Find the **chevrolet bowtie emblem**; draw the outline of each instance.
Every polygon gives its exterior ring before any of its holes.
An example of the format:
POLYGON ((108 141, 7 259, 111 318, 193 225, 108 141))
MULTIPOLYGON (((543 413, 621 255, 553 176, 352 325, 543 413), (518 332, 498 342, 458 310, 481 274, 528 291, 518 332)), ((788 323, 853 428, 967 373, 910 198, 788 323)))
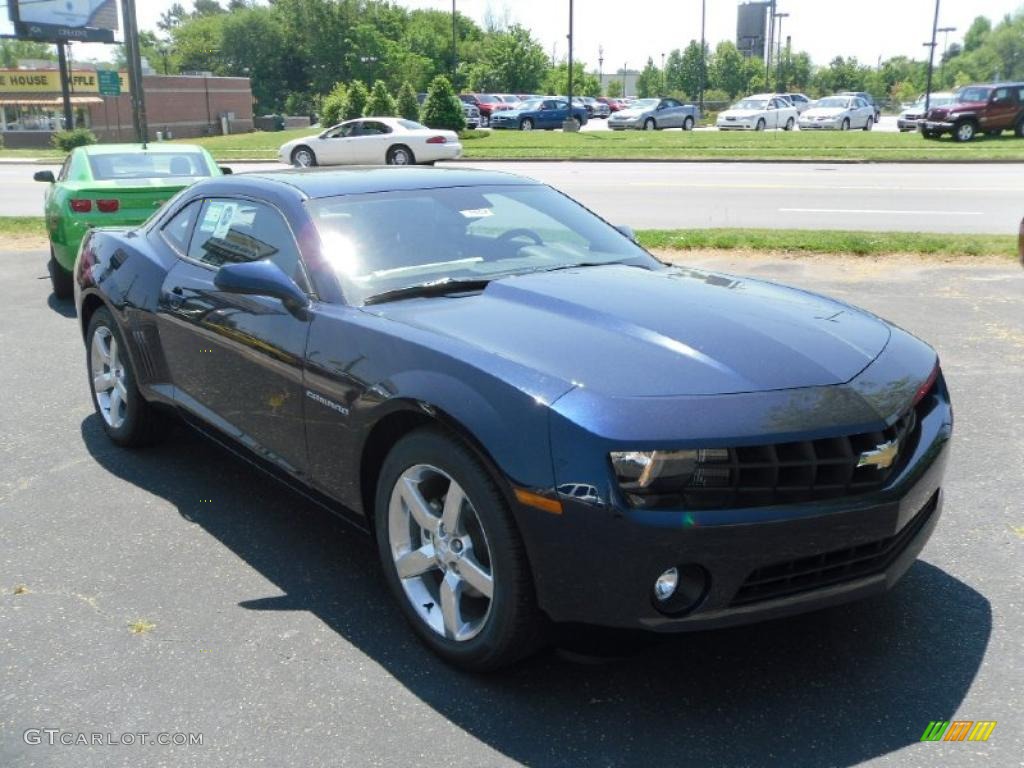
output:
POLYGON ((897 457, 899 449, 899 440, 895 439, 878 445, 874 449, 863 452, 859 458, 857 467, 872 466, 878 469, 885 469, 891 466, 897 457))

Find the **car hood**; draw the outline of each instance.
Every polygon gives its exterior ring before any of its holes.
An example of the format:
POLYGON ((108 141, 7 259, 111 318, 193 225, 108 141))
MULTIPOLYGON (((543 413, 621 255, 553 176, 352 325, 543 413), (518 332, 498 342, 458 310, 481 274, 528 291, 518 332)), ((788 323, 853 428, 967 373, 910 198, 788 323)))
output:
POLYGON ((754 117, 763 114, 763 110, 737 110, 729 109, 731 110, 726 110, 720 113, 719 117, 733 117, 741 119, 754 117))
POLYGON ((647 110, 631 109, 621 109, 615 113, 614 117, 617 119, 632 119, 641 117, 647 113, 647 110))
POLYGON ((652 271, 618 264, 527 275, 492 282, 483 293, 469 297, 436 297, 398 301, 366 308, 379 316, 448 337, 570 383, 615 396, 715 395, 840 384, 853 378, 879 355, 889 340, 889 326, 874 316, 824 297, 755 280, 681 268, 652 271))
POLYGON ((819 117, 828 118, 834 118, 846 112, 846 109, 842 108, 813 108, 805 110, 802 116, 806 118, 815 118, 819 117))

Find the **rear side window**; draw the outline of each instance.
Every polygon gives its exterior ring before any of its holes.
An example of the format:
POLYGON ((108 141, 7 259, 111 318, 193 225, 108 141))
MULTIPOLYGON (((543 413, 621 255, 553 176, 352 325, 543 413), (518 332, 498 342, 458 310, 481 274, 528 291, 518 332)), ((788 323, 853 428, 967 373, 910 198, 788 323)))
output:
POLYGON ((139 152, 107 153, 92 155, 88 158, 93 178, 99 180, 175 177, 209 177, 211 173, 204 156, 198 152, 184 151, 180 152, 155 152, 147 153, 139 152))
POLYGON ((280 212, 270 206, 246 199, 208 199, 203 203, 188 251, 189 258, 216 267, 229 263, 253 261, 266 259, 272 262, 304 288, 308 286, 301 264, 298 249, 290 229, 280 212))
POLYGON ((198 213, 201 206, 201 202, 195 201, 186 206, 173 217, 169 221, 162 229, 162 236, 172 248, 182 255, 188 252, 189 239, 198 213))

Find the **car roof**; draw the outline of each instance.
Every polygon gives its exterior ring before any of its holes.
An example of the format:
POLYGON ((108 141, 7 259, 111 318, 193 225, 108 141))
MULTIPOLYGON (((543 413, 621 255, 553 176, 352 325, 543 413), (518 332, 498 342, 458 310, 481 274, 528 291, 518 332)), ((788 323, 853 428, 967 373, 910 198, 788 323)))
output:
POLYGON ((341 195, 477 186, 525 186, 539 184, 534 180, 502 172, 468 169, 377 167, 353 167, 343 169, 289 169, 244 173, 225 178, 229 184, 234 180, 263 180, 291 186, 308 198, 321 198, 341 195))
POLYGON ((87 145, 79 148, 86 154, 92 155, 119 154, 127 152, 152 153, 168 153, 186 151, 206 151, 201 145, 178 143, 164 143, 149 143, 145 145, 138 143, 100 144, 87 145))

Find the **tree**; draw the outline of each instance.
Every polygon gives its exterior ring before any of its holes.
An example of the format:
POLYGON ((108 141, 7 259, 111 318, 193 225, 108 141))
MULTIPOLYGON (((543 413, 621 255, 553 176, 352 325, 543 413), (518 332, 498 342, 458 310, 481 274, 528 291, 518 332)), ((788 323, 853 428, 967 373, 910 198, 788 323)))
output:
POLYGON ((724 41, 717 45, 709 70, 709 77, 710 83, 714 88, 725 92, 731 100, 750 88, 754 68, 763 72, 763 66, 757 58, 745 59, 732 42, 724 41))
POLYGON ((405 82, 399 91, 396 105, 398 114, 402 117, 408 120, 419 121, 419 105, 416 94, 409 82, 405 82))
POLYGON ((344 108, 342 112, 342 120, 348 120, 357 118, 363 116, 369 99, 369 94, 366 87, 362 82, 357 80, 349 86, 344 108))
POLYGON ((193 6, 194 10, 192 16, 196 18, 206 16, 221 14, 225 13, 224 9, 217 0, 194 0, 193 6))
POLYGON ((323 98, 320 113, 320 122, 322 126, 329 127, 344 121, 348 99, 348 90, 344 83, 338 82, 328 95, 323 98))
POLYGON ((684 92, 683 79, 683 58, 680 49, 673 49, 669 54, 666 61, 664 75, 665 91, 671 93, 680 93, 684 92))
MULTIPOLYGON (((600 83, 596 75, 587 72, 584 62, 574 60, 573 69, 573 96, 595 96, 600 95, 600 83)), ((553 95, 568 95, 568 67, 567 62, 563 60, 556 67, 549 69, 543 83, 542 89, 547 93, 553 95)))
POLYGON ((699 94, 701 79, 701 69, 705 65, 704 61, 706 57, 702 57, 701 45, 695 40, 691 40, 681 57, 678 78, 679 83, 678 89, 691 99, 696 99, 699 94))
POLYGON ((640 98, 647 98, 661 95, 662 89, 663 77, 661 72, 655 65, 652 57, 649 57, 637 80, 637 93, 640 98))
POLYGON ((472 87, 482 90, 495 90, 500 92, 525 93, 538 91, 548 66, 548 59, 542 45, 535 40, 526 28, 516 24, 503 31, 493 33, 484 40, 480 61, 471 67, 470 76, 472 87))
POLYGON ((181 3, 176 2, 166 11, 161 13, 160 18, 157 22, 157 27, 166 33, 168 33, 187 19, 190 16, 181 3))
POLYGON ((378 79, 373 87, 371 94, 364 111, 365 116, 373 116, 382 117, 395 116, 398 110, 394 98, 390 95, 384 82, 378 79))
POLYGON ((438 75, 431 83, 421 113, 421 121, 430 128, 460 131, 465 127, 465 120, 461 103, 454 91, 449 80, 442 75, 438 75))
POLYGON ((978 16, 974 20, 968 30, 965 34, 964 39, 963 48, 965 52, 969 53, 978 49, 985 43, 992 29, 991 23, 989 19, 983 16, 978 16))
POLYGON ((11 39, 0 39, 0 64, 5 68, 16 68, 19 59, 35 59, 54 60, 56 56, 53 47, 47 44, 11 39))
POLYGON ((607 96, 611 98, 618 98, 622 97, 623 91, 623 85, 622 81, 616 79, 609 82, 606 89, 607 96))

